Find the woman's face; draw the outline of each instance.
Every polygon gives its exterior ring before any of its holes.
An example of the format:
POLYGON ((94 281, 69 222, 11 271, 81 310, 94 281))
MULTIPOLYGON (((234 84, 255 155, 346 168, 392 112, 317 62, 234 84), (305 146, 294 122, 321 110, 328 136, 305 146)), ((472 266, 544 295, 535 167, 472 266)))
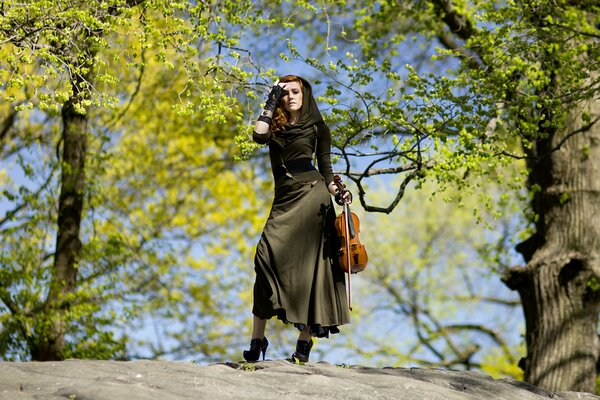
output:
POLYGON ((301 87, 300 82, 296 81, 281 83, 280 84, 288 93, 282 97, 282 103, 286 111, 292 114, 298 113, 302 106, 303 102, 303 95, 301 87))

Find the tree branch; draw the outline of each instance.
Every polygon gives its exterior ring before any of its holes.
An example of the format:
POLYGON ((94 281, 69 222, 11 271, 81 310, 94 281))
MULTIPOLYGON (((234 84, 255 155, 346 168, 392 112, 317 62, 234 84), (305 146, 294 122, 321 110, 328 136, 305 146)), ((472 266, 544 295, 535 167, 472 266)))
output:
POLYGON ((457 35, 464 40, 468 40, 475 33, 475 29, 469 20, 463 15, 457 12, 454 7, 451 0, 432 0, 435 10, 452 32, 452 33, 457 35))
MULTIPOLYGON (((2 301, 13 316, 18 314, 18 310, 9 293, 5 290, 1 290, 0 293, 0 301, 2 301)), ((3 285, 4 287, 4 281, 3 283, 2 281, 3 285)))
MULTIPOLYGON (((18 111, 16 110, 16 106, 11 106, 8 115, 5 117, 0 126, 0 145, 7 136, 9 131, 14 125, 18 111)), ((16 105, 22 104, 21 102, 16 105)))
MULTIPOLYGON (((470 20, 465 16, 457 12, 453 5, 451 0, 431 0, 437 15, 447 26, 453 35, 457 36, 465 42, 477 32, 470 20)), ((480 55, 475 56, 474 53, 468 51, 462 46, 455 42, 449 34, 442 32, 437 35, 440 41, 446 48, 457 52, 460 58, 464 59, 470 68, 479 69, 483 67, 483 63, 480 55)))
MULTIPOLYGON (((417 168, 405 177, 398 189, 398 191, 395 197, 388 207, 380 207, 368 205, 365 198, 366 192, 362 184, 359 179, 355 179, 350 177, 356 184, 358 189, 360 202, 365 211, 370 212, 380 212, 388 214, 392 212, 402 198, 404 194, 405 190, 407 186, 414 178, 418 177, 421 173, 421 169, 417 168)), ((361 175, 361 178, 367 176, 365 175, 361 175)))
POLYGON ((475 69, 479 69, 483 68, 481 60, 470 53, 462 46, 458 44, 452 39, 450 35, 442 32, 437 35, 439 40, 447 49, 452 50, 458 53, 459 57, 463 59, 467 63, 470 68, 475 69))
POLYGON ((146 50, 147 49, 143 48, 140 57, 141 57, 140 70, 138 77, 136 79, 136 86, 127 103, 123 108, 119 114, 104 128, 103 133, 105 134, 111 130, 127 113, 133 102, 139 93, 141 88, 142 83, 142 79, 144 75, 145 71, 146 61, 145 54, 146 56, 146 50))
POLYGON ((565 144, 567 140, 576 135, 582 133, 589 131, 596 123, 600 122, 600 114, 595 119, 586 124, 580 128, 572 131, 568 133, 554 146, 550 149, 546 151, 542 154, 534 155, 518 155, 510 153, 504 151, 496 153, 497 155, 501 155, 512 158, 518 160, 536 160, 538 161, 561 149, 561 147, 565 144))
POLYGON ((463 297, 460 296, 449 299, 451 300, 455 300, 467 302, 468 301, 474 301, 472 300, 483 302, 510 307, 516 307, 521 305, 521 302, 517 300, 509 300, 500 298, 490 297, 481 297, 477 296, 473 297, 469 296, 465 296, 463 297))
POLYGON ((580 128, 566 134, 550 151, 541 157, 546 157, 551 153, 560 149, 561 146, 570 138, 580 133, 584 133, 590 130, 596 123, 600 122, 600 113, 596 118, 580 128))
POLYGON ((510 350, 510 348, 507 344, 501 337, 498 333, 482 325, 474 324, 452 324, 444 327, 444 330, 461 332, 462 331, 475 331, 486 335, 490 337, 497 345, 501 347, 507 358, 510 363, 517 363, 513 355, 510 350))
MULTIPOLYGON (((15 215, 29 204, 29 201, 24 201, 12 209, 6 212, 4 218, 0 219, 0 227, 6 223, 12 220, 15 215)), ((33 193, 32 198, 37 198, 43 190, 45 190, 51 182, 53 178, 55 172, 59 164, 56 164, 51 171, 49 175, 43 184, 33 193)))
POLYGON ((570 6, 577 8, 584 11, 588 11, 590 12, 597 11, 598 8, 598 4, 597 0, 567 0, 567 4, 570 6))

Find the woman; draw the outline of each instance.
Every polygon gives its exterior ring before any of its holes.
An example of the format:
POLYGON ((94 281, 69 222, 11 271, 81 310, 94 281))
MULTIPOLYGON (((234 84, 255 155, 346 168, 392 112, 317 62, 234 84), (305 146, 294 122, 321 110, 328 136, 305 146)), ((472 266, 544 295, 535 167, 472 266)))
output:
POLYGON ((313 336, 325 337, 338 332, 338 326, 349 322, 349 317, 343 272, 335 263, 336 257, 335 212, 330 195, 347 196, 347 192, 339 194, 333 179, 330 156, 330 131, 324 123, 312 93, 310 84, 304 78, 288 75, 281 78, 269 94, 264 110, 254 126, 253 139, 258 143, 267 144, 275 183, 275 193, 271 211, 258 244, 254 261, 256 276, 254 287, 253 326, 250 348, 242 353, 247 361, 257 361, 262 352, 263 361, 268 345, 265 330, 267 320, 275 316, 287 323, 293 323, 300 331, 295 351, 291 356, 294 361, 308 362, 313 336), (311 164, 312 153, 316 154, 318 170, 311 164))

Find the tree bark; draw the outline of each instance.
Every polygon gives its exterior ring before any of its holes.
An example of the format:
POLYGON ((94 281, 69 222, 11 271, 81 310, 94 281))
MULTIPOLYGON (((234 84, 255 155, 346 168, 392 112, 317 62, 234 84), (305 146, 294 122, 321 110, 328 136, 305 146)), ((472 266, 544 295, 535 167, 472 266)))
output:
MULTIPOLYGON (((536 215, 535 234, 517 247, 527 263, 526 267, 509 269, 503 278, 508 287, 519 292, 525 316, 527 356, 520 365, 524 369, 526 381, 549 390, 594 392, 600 357, 600 341, 598 335, 598 320, 600 305, 600 122, 586 126, 581 113, 586 112, 594 119, 600 117, 600 100, 596 97, 584 104, 568 104, 568 131, 558 132, 543 124, 547 121, 554 121, 555 115, 546 115, 540 122, 540 138, 534 141, 532 148, 526 148, 529 187, 534 193, 531 204, 532 210, 536 215)), ((456 9, 450 0, 430 0, 437 14, 454 35, 466 40, 475 34, 471 24, 456 9)), ((549 54, 548 60, 541 60, 542 70, 548 71, 552 81, 549 86, 562 84, 556 75, 561 70, 555 58, 549 54)), ((545 15, 535 12, 525 11, 533 26, 545 27, 545 15)), ((594 1, 573 1, 569 4, 592 13, 594 1)), ((556 85, 548 88, 547 93, 562 93, 556 85)), ((523 106, 523 112, 536 110, 535 105, 523 106)), ((553 6, 542 11, 552 13, 558 12, 553 6)), ((552 35, 548 38, 541 36, 537 40, 555 40, 552 35)), ((519 93, 507 93, 506 98, 512 98, 519 93)), ((594 82, 598 75, 590 78, 588 83, 594 82)))
POLYGON ((517 247, 527 262, 525 268, 513 268, 504 276, 504 281, 510 288, 519 291, 525 315, 527 355, 521 364, 527 382, 552 391, 571 390, 594 393, 598 362, 600 355, 600 341, 598 337, 598 318, 600 310, 600 153, 600 123, 585 127, 581 117, 582 110, 598 116, 600 112, 600 102, 596 100, 570 112, 571 134, 565 132, 550 134, 548 138, 538 140, 529 154, 529 188, 537 187, 532 202, 533 211, 537 214, 536 233, 517 247))
MULTIPOLYGON (((76 290, 77 268, 81 248, 80 231, 85 191, 85 161, 87 150, 87 116, 80 113, 76 110, 75 106, 83 97, 82 93, 75 95, 64 104, 62 111, 63 130, 62 135, 62 163, 61 188, 58 206, 57 235, 52 279, 47 299, 45 303, 47 322, 46 332, 39 332, 33 343, 31 350, 33 360, 42 361, 60 360, 64 359, 65 335, 67 331, 67 321, 66 314, 76 290)), ((74 83, 75 88, 80 88, 83 81, 90 82, 89 74, 85 77, 79 77, 80 81, 74 83)))

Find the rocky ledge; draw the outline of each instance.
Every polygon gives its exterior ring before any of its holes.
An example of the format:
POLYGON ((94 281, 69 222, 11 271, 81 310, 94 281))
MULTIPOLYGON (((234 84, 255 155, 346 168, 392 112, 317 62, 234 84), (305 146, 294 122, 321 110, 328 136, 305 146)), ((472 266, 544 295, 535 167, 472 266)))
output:
POLYGON ((124 400, 229 399, 274 399, 282 397, 286 399, 339 399, 464 400, 486 399, 525 400, 551 399, 556 400, 593 399, 600 400, 600 397, 587 393, 565 392, 553 393, 513 379, 495 379, 480 373, 431 369, 403 368, 372 368, 356 366, 340 366, 322 362, 297 365, 284 360, 266 361, 251 364, 243 363, 223 363, 208 365, 198 365, 186 362, 148 361, 108 361, 68 360, 61 362, 0 362, 0 399, 87 400, 124 400))

